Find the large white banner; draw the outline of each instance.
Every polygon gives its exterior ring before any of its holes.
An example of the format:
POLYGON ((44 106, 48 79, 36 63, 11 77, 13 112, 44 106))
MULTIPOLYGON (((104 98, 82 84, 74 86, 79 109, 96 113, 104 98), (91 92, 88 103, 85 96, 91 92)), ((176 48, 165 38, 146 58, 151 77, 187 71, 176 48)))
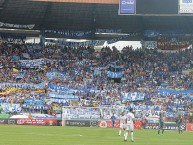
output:
POLYGON ((179 13, 182 14, 189 14, 193 13, 193 0, 179 0, 179 13))

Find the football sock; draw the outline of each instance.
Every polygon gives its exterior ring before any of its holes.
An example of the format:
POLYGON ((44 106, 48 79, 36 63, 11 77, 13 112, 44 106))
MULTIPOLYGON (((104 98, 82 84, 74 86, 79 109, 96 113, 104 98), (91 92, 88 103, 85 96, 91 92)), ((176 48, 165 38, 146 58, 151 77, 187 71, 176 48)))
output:
POLYGON ((134 141, 134 135, 132 131, 131 134, 131 140, 134 141))
POLYGON ((128 132, 126 132, 125 136, 125 140, 127 140, 128 134, 128 132))
POLYGON ((121 128, 119 131, 119 135, 121 135, 121 128))

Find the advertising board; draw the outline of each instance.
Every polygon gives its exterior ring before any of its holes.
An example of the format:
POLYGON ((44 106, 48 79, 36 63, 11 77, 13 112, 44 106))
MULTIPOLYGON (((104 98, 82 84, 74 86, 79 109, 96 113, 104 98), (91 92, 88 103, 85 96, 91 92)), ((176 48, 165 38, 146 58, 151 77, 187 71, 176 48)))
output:
POLYGON ((57 120, 55 119, 17 119, 16 123, 18 124, 16 125, 36 125, 51 126, 56 126, 57 124, 57 120))
POLYGON ((65 126, 71 126, 86 127, 97 127, 98 125, 98 121, 94 120, 65 120, 65 126))

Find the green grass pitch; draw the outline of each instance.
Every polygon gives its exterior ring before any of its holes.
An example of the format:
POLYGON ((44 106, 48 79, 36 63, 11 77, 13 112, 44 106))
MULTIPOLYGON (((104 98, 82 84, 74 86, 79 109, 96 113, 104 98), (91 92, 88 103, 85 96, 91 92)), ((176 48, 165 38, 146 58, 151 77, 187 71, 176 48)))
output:
POLYGON ((182 134, 178 134, 177 131, 165 131, 164 135, 158 135, 156 130, 135 130, 134 133, 135 142, 130 142, 130 133, 128 142, 124 142, 123 136, 118 136, 118 129, 114 129, 110 128, 109 129, 99 128, 95 128, 73 127, 56 127, 34 126, 14 126, 0 125, 0 145, 133 145, 189 145, 193 145, 193 132, 185 132, 182 134))

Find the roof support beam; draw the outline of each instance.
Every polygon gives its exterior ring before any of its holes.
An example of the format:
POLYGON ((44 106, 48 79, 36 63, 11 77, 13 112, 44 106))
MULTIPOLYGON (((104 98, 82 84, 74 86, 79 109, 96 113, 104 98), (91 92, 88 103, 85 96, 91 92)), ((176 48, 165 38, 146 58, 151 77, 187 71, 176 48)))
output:
POLYGON ((48 2, 65 2, 80 3, 94 3, 109 4, 119 4, 119 0, 30 0, 33 1, 39 1, 43 2, 41 1, 48 2))

